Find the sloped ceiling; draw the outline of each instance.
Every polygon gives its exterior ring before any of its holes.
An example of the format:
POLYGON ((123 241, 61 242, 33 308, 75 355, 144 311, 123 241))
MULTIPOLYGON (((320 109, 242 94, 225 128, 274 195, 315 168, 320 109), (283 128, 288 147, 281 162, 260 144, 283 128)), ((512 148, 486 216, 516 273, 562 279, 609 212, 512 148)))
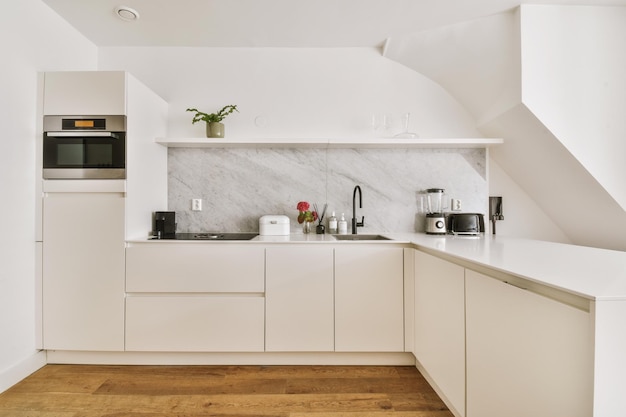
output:
POLYGON ((474 116, 478 125, 521 101, 520 81, 520 40, 518 26, 518 8, 505 12, 400 37, 390 38, 384 52, 385 56, 411 68, 429 77, 448 90, 474 116))

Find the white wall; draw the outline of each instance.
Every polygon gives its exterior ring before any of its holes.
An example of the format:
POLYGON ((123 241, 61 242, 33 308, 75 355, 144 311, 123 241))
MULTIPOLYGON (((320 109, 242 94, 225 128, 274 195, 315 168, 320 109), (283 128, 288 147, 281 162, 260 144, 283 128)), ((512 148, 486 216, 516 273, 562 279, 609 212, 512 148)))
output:
POLYGON ((3 62, 0 68, 0 124, 2 131, 0 138, 0 216, 3 220, 3 238, 0 243, 0 392, 42 365, 46 358, 36 350, 37 337, 35 332, 39 321, 39 307, 35 301, 38 288, 36 282, 35 259, 38 248, 35 235, 35 142, 40 136, 41 125, 38 98, 38 72, 49 70, 76 69, 95 69, 97 62, 96 48, 39 0, 4 1, 0 17, 0 49, 3 55, 3 62))
POLYGON ((522 6, 522 39, 523 51, 522 68, 523 102, 584 166, 625 211, 626 209, 626 165, 623 160, 626 153, 626 76, 626 7, 550 6, 522 6))
MULTIPOLYGON (((496 235, 519 237, 571 244, 571 240, 518 184, 510 178, 497 162, 492 159, 489 163, 489 196, 501 196, 503 200, 503 211, 504 219, 496 223, 496 235)), ((485 227, 492 234, 491 223, 485 227)))
POLYGON ((173 137, 204 137, 204 124, 191 125, 192 114, 184 110, 189 107, 195 107, 208 113, 216 111, 226 104, 238 104, 240 113, 231 114, 226 120, 226 136, 262 137, 333 137, 374 136, 369 126, 371 113, 390 113, 393 117, 393 127, 385 134, 389 136, 402 131, 400 116, 407 111, 411 113, 411 129, 424 137, 457 137, 480 136, 474 127, 475 123, 464 109, 440 86, 420 74, 381 56, 377 50, 372 48, 299 49, 281 48, 126 48, 104 47, 99 49, 99 67, 103 70, 128 70, 170 104, 169 135, 173 137), (265 120, 264 126, 257 126, 258 116, 265 120))

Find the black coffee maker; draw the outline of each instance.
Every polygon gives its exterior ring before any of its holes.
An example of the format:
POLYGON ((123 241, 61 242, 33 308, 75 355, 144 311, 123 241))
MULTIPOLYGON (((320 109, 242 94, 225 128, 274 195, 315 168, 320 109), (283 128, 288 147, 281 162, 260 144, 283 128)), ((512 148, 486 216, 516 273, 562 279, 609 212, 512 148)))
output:
POLYGON ((175 211, 159 211, 154 213, 153 232, 154 236, 158 239, 170 239, 175 238, 176 228, 175 211))

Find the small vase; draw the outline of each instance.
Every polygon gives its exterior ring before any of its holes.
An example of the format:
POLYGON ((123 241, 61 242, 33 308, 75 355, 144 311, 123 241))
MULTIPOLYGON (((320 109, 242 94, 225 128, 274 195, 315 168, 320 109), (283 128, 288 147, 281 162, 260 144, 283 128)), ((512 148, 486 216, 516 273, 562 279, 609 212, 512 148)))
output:
POLYGON ((208 138, 223 138, 225 133, 225 127, 223 123, 217 122, 211 122, 206 124, 206 134, 208 138))
POLYGON ((307 221, 303 222, 303 232, 304 234, 308 234, 312 232, 312 222, 308 222, 307 221))

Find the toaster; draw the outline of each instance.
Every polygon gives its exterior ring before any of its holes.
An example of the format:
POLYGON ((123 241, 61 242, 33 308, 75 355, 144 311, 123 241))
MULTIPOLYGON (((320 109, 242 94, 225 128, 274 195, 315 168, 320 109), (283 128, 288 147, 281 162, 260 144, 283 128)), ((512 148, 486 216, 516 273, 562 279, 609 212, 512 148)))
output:
POLYGON ((457 235, 479 235, 480 233, 484 233, 485 229, 484 222, 484 215, 479 213, 450 213, 448 216, 448 232, 457 235))

